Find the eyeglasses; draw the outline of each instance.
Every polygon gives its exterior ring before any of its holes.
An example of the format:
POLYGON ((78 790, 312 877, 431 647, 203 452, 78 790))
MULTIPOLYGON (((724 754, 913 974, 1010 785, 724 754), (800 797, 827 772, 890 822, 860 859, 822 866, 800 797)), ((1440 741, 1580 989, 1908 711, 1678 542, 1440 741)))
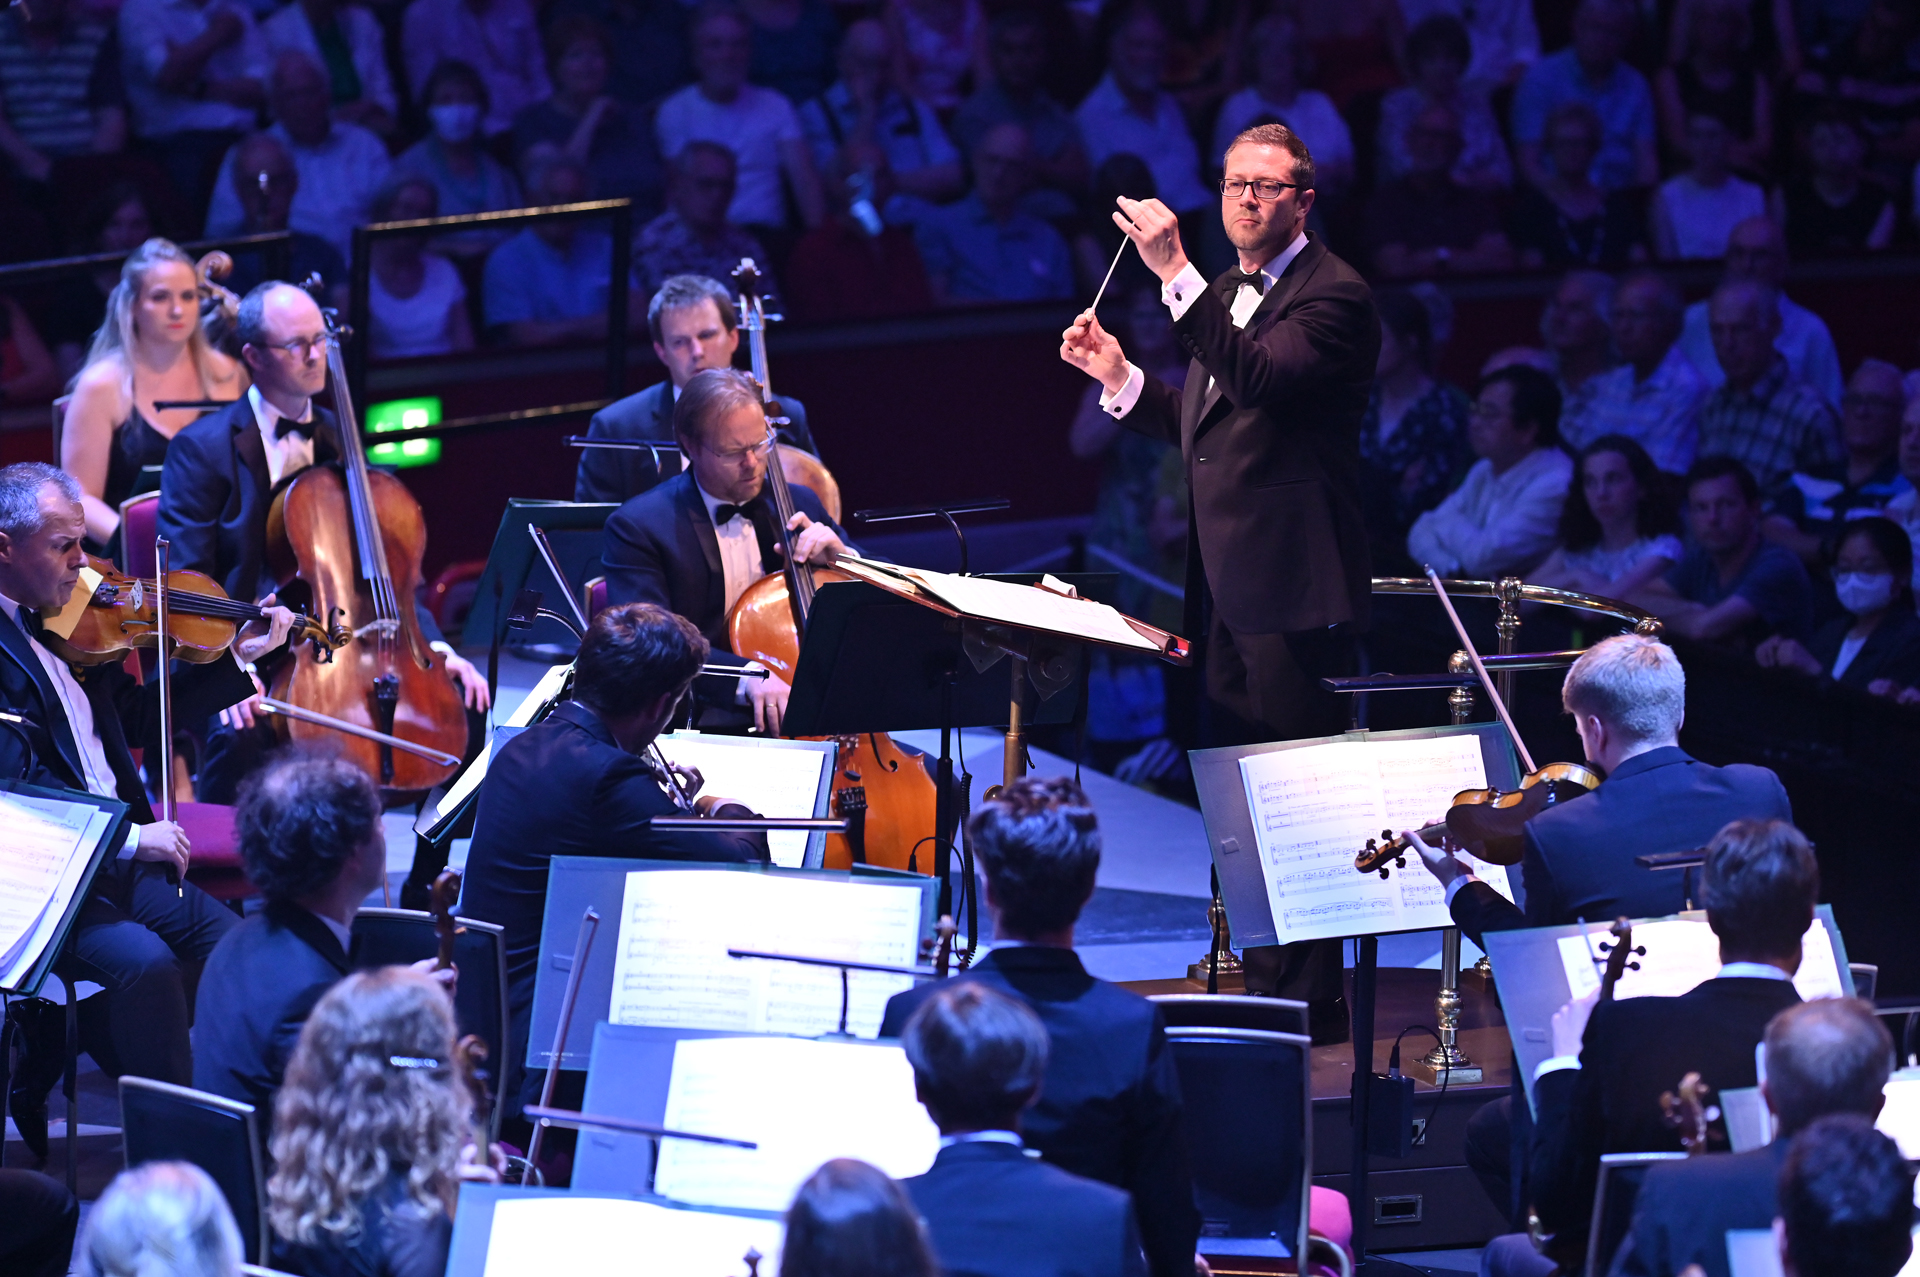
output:
POLYGON ((269 345, 270 349, 282 351, 296 358, 303 359, 310 357, 310 352, 324 354, 331 346, 331 337, 325 333, 309 337, 296 338, 284 343, 269 345))
POLYGON ((724 462, 737 462, 752 457, 767 455, 777 439, 777 433, 770 428, 765 438, 759 442, 742 449, 722 451, 701 445, 715 459, 724 462))
POLYGON ((1250 186, 1259 201, 1271 202, 1279 199, 1283 190, 1300 188, 1298 183, 1264 179, 1252 181, 1228 178, 1219 182, 1219 189, 1223 196, 1232 199, 1240 198, 1250 186))

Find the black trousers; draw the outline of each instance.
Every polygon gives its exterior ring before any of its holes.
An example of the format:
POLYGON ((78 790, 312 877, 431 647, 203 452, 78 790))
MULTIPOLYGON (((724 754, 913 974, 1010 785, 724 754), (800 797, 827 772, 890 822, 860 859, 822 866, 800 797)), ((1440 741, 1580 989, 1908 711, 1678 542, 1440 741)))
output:
POLYGON ((88 1048, 107 1072, 142 1076, 185 1086, 192 1085, 189 977, 240 919, 231 911, 189 882, 177 889, 167 883, 162 867, 152 862, 124 861, 104 866, 54 969, 64 979, 98 982, 109 991, 105 1051, 88 1048))
POLYGON ((15 1277, 64 1277, 69 1270, 79 1217, 78 1201, 61 1182, 36 1171, 9 1168, 0 1170, 0 1271, 15 1277))

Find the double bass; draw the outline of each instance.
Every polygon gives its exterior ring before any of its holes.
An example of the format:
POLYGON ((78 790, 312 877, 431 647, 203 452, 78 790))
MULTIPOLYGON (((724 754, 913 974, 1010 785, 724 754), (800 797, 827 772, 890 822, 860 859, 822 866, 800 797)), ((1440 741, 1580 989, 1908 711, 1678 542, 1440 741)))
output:
POLYGON ((330 631, 344 629, 348 640, 325 661, 312 644, 301 646, 274 677, 272 695, 299 708, 429 748, 453 759, 451 764, 301 719, 282 719, 292 739, 326 739, 389 791, 425 791, 451 778, 468 743, 468 724, 462 694, 420 628, 415 602, 421 581, 426 529, 420 505, 398 478, 369 468, 345 374, 341 343, 352 334, 339 323, 337 312, 323 306, 328 342, 327 356, 340 453, 337 463, 310 466, 285 483, 268 512, 267 563, 278 580, 298 580, 309 600, 308 612, 330 631))

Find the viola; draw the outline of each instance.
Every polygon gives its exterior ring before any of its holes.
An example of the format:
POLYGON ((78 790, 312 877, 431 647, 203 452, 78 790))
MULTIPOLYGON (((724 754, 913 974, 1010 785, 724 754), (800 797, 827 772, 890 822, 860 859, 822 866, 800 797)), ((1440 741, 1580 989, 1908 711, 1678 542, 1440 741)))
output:
MULTIPOLYGON (((489 1049, 479 1035, 467 1034, 457 1039, 453 1064, 456 1079, 470 1101, 470 1130, 474 1145, 485 1155, 489 1147, 485 1116, 491 1112, 493 1100, 487 1089, 489 1049)), ((462 877, 458 871, 446 869, 437 876, 430 890, 429 904, 437 939, 435 969, 445 970, 454 968, 454 950, 457 938, 464 930, 453 913, 461 889, 462 877)))

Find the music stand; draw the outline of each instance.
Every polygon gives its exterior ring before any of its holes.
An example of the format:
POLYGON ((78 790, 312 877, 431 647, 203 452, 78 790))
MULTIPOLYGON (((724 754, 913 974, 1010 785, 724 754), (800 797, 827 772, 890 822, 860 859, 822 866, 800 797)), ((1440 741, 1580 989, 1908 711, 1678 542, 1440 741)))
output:
MULTIPOLYGON (((489 646, 488 687, 497 692, 499 651, 507 630, 507 617, 519 592, 528 587, 530 576, 543 587, 550 574, 543 563, 536 571, 537 551, 528 527, 545 530, 568 579, 550 584, 578 600, 588 579, 600 573, 601 530, 617 505, 520 498, 509 498, 463 631, 463 646, 474 647, 483 637, 489 646)), ((537 620, 521 641, 529 645, 550 644, 570 650, 578 640, 557 622, 537 620)))

